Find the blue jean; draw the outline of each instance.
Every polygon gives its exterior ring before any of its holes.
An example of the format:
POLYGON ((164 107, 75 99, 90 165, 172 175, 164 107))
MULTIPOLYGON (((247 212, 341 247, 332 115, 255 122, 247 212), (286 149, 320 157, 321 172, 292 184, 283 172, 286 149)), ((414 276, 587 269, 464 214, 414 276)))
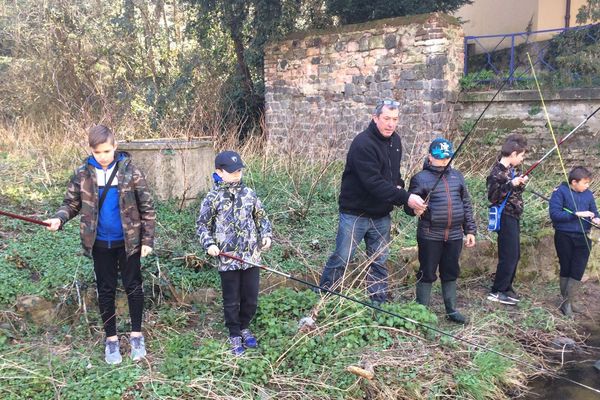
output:
POLYGON ((386 298, 388 285, 387 281, 388 273, 385 263, 389 254, 391 219, 390 215, 376 219, 340 213, 338 229, 336 240, 336 249, 326 263, 320 281, 320 286, 328 289, 333 287, 343 274, 347 265, 351 261, 360 242, 364 239, 366 246, 366 252, 371 262, 367 276, 367 289, 371 300, 378 302, 385 302, 386 298))

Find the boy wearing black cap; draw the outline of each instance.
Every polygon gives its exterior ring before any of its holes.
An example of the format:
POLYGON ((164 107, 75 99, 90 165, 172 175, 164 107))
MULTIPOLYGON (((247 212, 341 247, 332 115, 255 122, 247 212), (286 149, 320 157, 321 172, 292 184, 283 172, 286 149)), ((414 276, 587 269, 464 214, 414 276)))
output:
MULTIPOLYGON (((442 294, 448 319, 454 322, 463 324, 468 321, 456 308, 456 281, 460 272, 459 259, 463 244, 463 236, 466 235, 465 245, 472 248, 475 244, 476 225, 473 216, 472 206, 463 176, 459 171, 448 166, 453 153, 452 143, 444 138, 437 138, 432 141, 429 148, 429 154, 422 171, 412 177, 409 186, 409 193, 418 195, 423 198, 430 197, 426 211, 420 215, 417 232, 418 252, 420 267, 417 274, 416 299, 418 303, 429 306, 432 284, 437 279, 436 272, 438 265, 442 286, 442 294), (431 191, 439 178, 435 191, 431 191)), ((416 215, 412 209, 405 207, 405 212, 410 215, 416 215)))
MULTIPOLYGON (((216 257, 223 251, 254 263, 260 263, 260 251, 269 249, 271 243, 271 226, 261 202, 254 191, 241 182, 244 165, 239 154, 233 151, 223 151, 215 157, 214 187, 203 200, 197 222, 197 234, 202 245, 209 255, 216 257)), ((256 338, 249 329, 249 325, 256 312, 259 287, 259 268, 229 258, 219 257, 219 272, 221 280, 225 324, 229 331, 229 341, 233 355, 242 355, 246 348, 256 348, 258 344, 256 338)))

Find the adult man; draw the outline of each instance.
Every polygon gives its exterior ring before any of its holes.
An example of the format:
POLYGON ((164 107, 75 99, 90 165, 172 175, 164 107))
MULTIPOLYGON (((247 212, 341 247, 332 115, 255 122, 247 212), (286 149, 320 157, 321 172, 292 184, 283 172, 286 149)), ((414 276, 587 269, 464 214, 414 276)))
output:
POLYGON ((389 246, 391 223, 390 213, 394 207, 406 204, 418 214, 422 213, 427 207, 422 198, 403 189, 404 184, 400 175, 400 163, 402 155, 401 139, 395 131, 399 118, 399 102, 387 99, 379 101, 369 126, 355 137, 349 149, 343 174, 339 199, 339 222, 335 250, 326 263, 319 284, 326 288, 332 288, 343 274, 346 266, 352 258, 357 247, 364 238, 370 263, 367 279, 368 292, 372 302, 381 303, 386 301, 388 272, 385 263, 389 253, 389 246))

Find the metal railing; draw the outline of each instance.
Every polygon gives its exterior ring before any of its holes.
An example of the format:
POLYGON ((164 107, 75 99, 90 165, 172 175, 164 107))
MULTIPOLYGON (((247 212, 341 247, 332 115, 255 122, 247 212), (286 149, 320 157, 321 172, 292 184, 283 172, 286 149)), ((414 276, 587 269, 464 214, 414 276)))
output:
MULTIPOLYGON (((586 25, 577 27, 550 29, 537 31, 490 35, 470 36, 464 36, 464 75, 468 75, 474 63, 478 67, 477 71, 490 70, 496 75, 510 77, 508 83, 512 84, 519 78, 515 71, 518 67, 516 63, 517 57, 524 54, 519 54, 519 47, 524 46, 531 50, 530 54, 535 63, 543 69, 550 71, 557 71, 556 67, 546 60, 546 53, 553 37, 567 31, 584 30, 594 25, 586 25), (483 63, 480 57, 477 61, 477 56, 483 57, 483 63), (507 46, 506 42, 511 42, 507 46)), ((593 37, 588 30, 587 35, 592 41, 597 41, 598 37, 593 37)))

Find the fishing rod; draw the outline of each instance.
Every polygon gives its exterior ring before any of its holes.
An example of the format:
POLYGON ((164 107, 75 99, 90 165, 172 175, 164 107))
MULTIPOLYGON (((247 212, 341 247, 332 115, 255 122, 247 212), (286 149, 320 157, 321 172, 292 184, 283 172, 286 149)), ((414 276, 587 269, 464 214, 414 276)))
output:
MULTIPOLYGON (((598 229, 600 229, 600 225, 596 224, 589 219, 588 219, 584 217, 577 216, 576 213, 566 207, 563 206, 562 209, 568 213, 573 215, 585 222, 598 229)), ((551 202, 549 198, 531 189, 528 189, 530 192, 547 202, 551 202)))
MULTIPOLYGON (((553 141, 555 145, 561 167, 566 181, 569 182, 568 174, 567 173, 561 152, 559 148, 560 143, 558 143, 546 105, 539 81, 536 74, 535 70, 532 64, 533 75, 538 93, 540 97, 541 102, 544 112, 550 133, 551 133, 553 141)), ((579 224, 582 232, 584 236, 587 236, 583 223, 584 219, 579 219, 579 224)), ((569 191, 570 196, 572 201, 575 206, 575 210, 577 211, 577 204, 574 196, 573 191, 569 191)), ((586 239, 586 246, 591 253, 590 244, 586 239)), ((531 66, 532 63, 531 58, 527 51, 527 57, 531 66)))
POLYGON ((375 305, 329 289, 296 277, 290 274, 256 263, 241 258, 229 253, 221 252, 218 255, 268 271, 286 278, 322 291, 348 300, 388 315, 399 318, 406 321, 443 335, 485 351, 487 351, 533 369, 544 372, 553 378, 560 379, 600 394, 600 390, 557 374, 544 368, 501 352, 460 337, 407 317, 389 311, 375 305))
POLYGON ((15 219, 23 220, 23 221, 31 223, 49 227, 52 226, 48 223, 37 219, 27 217, 12 213, 0 210, 0 215, 2 215, 15 219))
POLYGON ((590 119, 600 110, 600 105, 578 125, 557 143, 541 158, 537 161, 522 175, 523 177, 528 175, 542 162, 555 151, 557 150, 560 145, 564 142, 590 119))
MULTIPOLYGON (((465 136, 459 144, 454 153, 451 157, 447 165, 445 166, 436 180, 432 188, 429 192, 424 202, 427 203, 431 194, 436 188, 440 182, 445 173, 452 163, 458 154, 469 137, 474 131, 477 125, 480 121, 495 99, 506 85, 510 81, 512 80, 513 76, 518 68, 518 65, 509 75, 503 82, 491 99, 488 102, 474 123, 465 136)), ((534 64, 529 67, 518 76, 517 79, 524 75, 532 69, 533 65, 537 64, 540 60, 538 59, 534 64)))

